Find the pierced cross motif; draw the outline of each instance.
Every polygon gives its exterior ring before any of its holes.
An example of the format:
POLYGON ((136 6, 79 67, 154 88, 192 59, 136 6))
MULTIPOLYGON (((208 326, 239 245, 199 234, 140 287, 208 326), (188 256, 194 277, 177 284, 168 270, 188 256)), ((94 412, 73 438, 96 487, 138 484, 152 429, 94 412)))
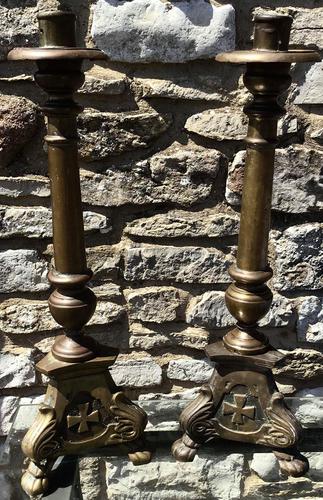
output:
POLYGON ((224 402, 223 407, 223 416, 232 415, 232 423, 243 425, 244 423, 244 417, 246 417, 253 420, 255 417, 255 413, 256 409, 255 406, 245 406, 247 399, 246 395, 236 394, 235 393, 234 398, 235 405, 230 403, 224 402))
POLYGON ((75 425, 79 425, 77 432, 81 433, 89 431, 88 422, 99 422, 99 414, 98 409, 89 414, 88 413, 90 403, 86 403, 84 404, 78 405, 80 415, 67 415, 67 422, 68 428, 74 427, 75 425))

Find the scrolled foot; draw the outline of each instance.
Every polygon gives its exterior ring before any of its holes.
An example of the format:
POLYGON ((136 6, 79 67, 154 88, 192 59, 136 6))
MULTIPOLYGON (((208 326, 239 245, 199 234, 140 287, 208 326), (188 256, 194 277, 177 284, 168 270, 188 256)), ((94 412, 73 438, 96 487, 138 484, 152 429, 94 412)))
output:
POLYGON ((131 443, 128 443, 127 448, 128 456, 130 461, 136 466, 147 464, 151 461, 152 454, 152 450, 150 445, 146 443, 145 439, 139 439, 131 443))
POLYGON ((299 477, 303 476, 308 472, 309 468, 309 464, 307 458, 301 454, 298 450, 289 450, 287 451, 274 451, 275 456, 277 457, 282 474, 289 476, 295 477, 299 477))
POLYGON ((31 498, 39 496, 44 494, 47 490, 49 485, 48 476, 48 469, 40 468, 35 462, 31 461, 30 462, 27 469, 24 473, 21 479, 21 484, 22 488, 31 498))
POLYGON ((174 442, 172 446, 172 453, 176 460, 182 462, 192 462, 197 454, 197 451, 200 445, 194 442, 188 435, 184 434, 183 437, 174 442))

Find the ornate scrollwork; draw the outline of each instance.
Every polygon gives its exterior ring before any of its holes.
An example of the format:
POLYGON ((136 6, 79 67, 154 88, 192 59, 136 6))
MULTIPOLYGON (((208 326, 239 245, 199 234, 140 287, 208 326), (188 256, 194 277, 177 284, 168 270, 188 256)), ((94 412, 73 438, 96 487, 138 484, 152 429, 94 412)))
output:
POLYGON ((206 442, 212 439, 216 436, 214 427, 214 423, 212 420, 215 414, 215 410, 212 390, 207 384, 200 389, 200 394, 195 400, 191 402, 183 412, 180 418, 181 424, 186 431, 186 432, 195 442, 200 443, 206 442))
POLYGON ((144 411, 125 396, 121 391, 113 395, 110 410, 117 424, 114 433, 110 438, 121 443, 125 443, 136 440, 137 438, 141 436, 147 424, 147 416, 144 411))
POLYGON ((57 451, 57 457, 62 444, 55 437, 57 430, 57 422, 55 409, 47 405, 43 405, 39 407, 38 414, 33 425, 25 436, 22 442, 22 448, 25 455, 32 459, 34 462, 39 463, 45 460, 49 457, 53 458, 57 451))
POLYGON ((268 418, 269 424, 267 431, 263 437, 259 440, 259 444, 262 444, 278 448, 288 448, 294 446, 299 439, 302 430, 300 425, 294 416, 287 408, 284 403, 284 397, 280 392, 275 392, 272 396, 269 407, 264 410, 266 417, 268 418))

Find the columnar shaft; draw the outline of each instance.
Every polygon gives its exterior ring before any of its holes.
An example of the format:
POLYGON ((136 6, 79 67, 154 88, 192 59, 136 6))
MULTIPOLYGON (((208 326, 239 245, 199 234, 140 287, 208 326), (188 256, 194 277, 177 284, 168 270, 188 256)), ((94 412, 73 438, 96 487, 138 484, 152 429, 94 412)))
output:
POLYGON ((60 13, 40 15, 41 38, 45 46, 62 48, 61 55, 54 59, 37 61, 39 70, 35 76, 37 83, 48 93, 48 99, 42 109, 48 120, 48 133, 45 139, 48 145, 49 176, 51 183, 54 259, 55 267, 49 274, 49 279, 55 288, 49 299, 49 306, 55 321, 63 327, 65 335, 58 337, 52 349, 52 353, 56 359, 69 362, 81 362, 95 357, 94 342, 83 336, 82 330, 93 314, 96 306, 96 297, 86 285, 93 274, 87 269, 85 249, 83 219, 78 161, 77 138, 77 114, 83 109, 73 101, 73 93, 84 83, 84 75, 81 68, 82 58, 73 57, 65 60, 64 56, 75 43, 75 15, 61 11, 60 13))
MULTIPOLYGON (((238 249, 236 265, 230 269, 230 274, 236 282, 228 288, 226 295, 227 306, 238 322, 237 328, 227 334, 223 340, 229 349, 246 354, 259 354, 267 349, 268 341, 264 335, 257 330, 257 323, 269 310, 272 300, 272 293, 265 283, 271 278, 272 272, 268 263, 268 244, 271 216, 271 207, 274 171, 275 149, 277 142, 277 125, 279 117, 286 111, 277 104, 277 97, 290 86, 291 80, 289 75, 290 63, 269 63, 247 63, 247 71, 244 77, 244 83, 254 97, 252 103, 246 107, 245 112, 249 118, 248 134, 246 140, 247 148, 238 249)), ((264 50, 280 50, 288 45, 288 36, 291 24, 289 18, 262 19, 256 22, 255 29, 254 48, 264 50)))

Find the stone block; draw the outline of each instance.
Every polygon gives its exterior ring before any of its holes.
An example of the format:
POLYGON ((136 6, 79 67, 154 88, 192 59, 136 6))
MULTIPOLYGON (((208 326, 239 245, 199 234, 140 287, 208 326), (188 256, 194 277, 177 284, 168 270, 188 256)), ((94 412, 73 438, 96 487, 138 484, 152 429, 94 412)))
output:
POLYGON ((323 354, 319 351, 312 349, 306 349, 298 348, 292 351, 284 352, 285 356, 273 370, 275 375, 279 375, 293 379, 305 381, 313 380, 317 379, 323 375, 323 354))
POLYGON ((27 175, 23 177, 12 177, 0 176, 0 196, 11 198, 22 198, 32 196, 39 198, 47 198, 50 196, 49 183, 49 179, 38 175, 27 175))
MULTIPOLYGON (((320 151, 297 146, 292 146, 286 149, 278 149, 276 153, 276 160, 273 191, 273 208, 280 211, 295 213, 304 213, 315 210, 319 210, 321 206, 320 195, 320 173, 323 155, 320 151)), ((239 151, 229 169, 226 191, 226 198, 229 204, 236 206, 241 205, 241 199, 244 173, 246 154, 244 151, 239 151)))
POLYGON ((118 95, 122 94, 126 89, 126 77, 122 73, 100 65, 94 65, 90 70, 85 73, 85 81, 83 85, 79 91, 79 93, 87 95, 111 96, 118 95))
POLYGON ((119 360, 111 367, 110 372, 116 385, 124 387, 148 387, 157 386, 162 383, 162 369, 152 358, 144 358, 143 359, 127 360, 119 360))
POLYGON ((308 223, 297 226, 291 226, 282 233, 274 235, 272 239, 275 246, 276 255, 275 262, 276 271, 273 281, 275 289, 279 291, 304 290, 314 290, 321 289, 323 284, 323 270, 322 266, 323 258, 323 243, 322 245, 323 233, 322 229, 323 224, 319 223, 308 223))
POLYGON ((148 350, 159 348, 170 348, 178 346, 199 350, 204 350, 208 344, 210 339, 209 332, 205 329, 202 328, 188 327, 184 324, 180 323, 164 323, 161 325, 156 324, 147 326, 147 323, 144 325, 138 322, 134 322, 129 325, 130 332, 129 347, 133 349, 148 350))
POLYGON ((120 272, 121 249, 116 245, 112 246, 106 245, 101 245, 99 246, 89 247, 87 250, 87 255, 88 267, 93 271, 94 275, 92 280, 95 285, 104 285, 112 279, 116 279, 120 272))
POLYGON ((298 88, 296 97, 294 103, 298 105, 318 105, 323 103, 323 95, 322 91, 323 83, 323 63, 315 63, 310 69, 306 75, 305 82, 298 88))
POLYGON ((171 64, 157 64, 141 65, 134 73, 134 82, 142 88, 143 98, 164 98, 177 100, 200 101, 207 101, 215 102, 221 105, 232 103, 232 99, 236 97, 236 91, 240 74, 240 69, 214 62, 213 60, 200 60, 196 61, 191 61, 190 64, 181 64, 177 65, 171 64))
POLYGON ((4 436, 8 434, 12 423, 12 419, 17 408, 18 401, 18 397, 14 396, 0 396, 0 416, 1 414, 0 423, 0 436, 4 436))
POLYGON ((296 327, 299 340, 314 343, 319 343, 323 342, 323 297, 308 296, 301 299, 297 309, 297 322, 296 327))
POLYGON ((189 359, 176 359, 170 361, 168 366, 167 373, 167 377, 172 380, 178 380, 186 382, 193 382, 199 384, 203 384, 209 382, 209 381, 214 369, 214 363, 213 363, 206 359, 201 360, 189 359))
POLYGON ((151 500, 189 500, 206 499, 236 500, 240 499, 240 486, 243 476, 244 458, 242 454, 233 453, 227 454, 215 454, 211 457, 201 450, 193 462, 189 463, 176 462, 167 449, 158 451, 153 461, 143 467, 136 467, 124 457, 106 461, 107 498, 115 500, 142 500, 143 498, 151 500))
MULTIPOLYGON (((236 322, 228 310, 225 303, 225 296, 224 292, 210 291, 198 296, 194 297, 190 302, 186 312, 186 320, 189 324, 202 326, 209 329, 226 328, 233 326, 236 322)), ((270 312, 258 323, 263 327, 278 327, 287 326, 290 322, 293 316, 294 309, 293 302, 275 293, 270 312)))
POLYGON ((27 387, 35 384, 35 372, 31 349, 24 349, 24 352, 19 353, 18 355, 2 351, 0 358, 0 388, 3 389, 27 387))
POLYGON ((125 267, 124 276, 127 281, 160 280, 165 280, 180 283, 226 283, 230 282, 230 278, 227 272, 229 267, 232 262, 232 256, 212 248, 188 247, 154 246, 145 246, 140 247, 134 247, 126 249, 125 256, 125 267))
POLYGON ((125 233, 131 236, 135 236, 157 238, 175 238, 188 237, 193 238, 237 236, 239 229, 239 217, 233 213, 222 213, 216 209, 206 209, 198 212, 191 212, 180 210, 176 210, 170 211, 164 214, 159 214, 146 218, 138 219, 128 223, 125 229, 125 233))
POLYGON ((36 250, 28 250, 23 249, 19 250, 8 250, 0 252, 0 293, 11 293, 19 291, 24 292, 37 292, 47 290, 49 289, 49 284, 47 278, 48 267, 46 262, 41 258, 36 250))
MULTIPOLYGON (((38 112, 34 103, 24 98, 10 95, 5 96, 1 94, 0 99, 0 168, 8 165, 27 142, 32 138, 36 131, 38 123, 38 112)), ((0 59, 1 57, 1 34, 0 36, 0 59)), ((1 6, 0 13, 1 15, 1 6)))
POLYGON ((117 0, 99 0, 94 7, 93 17, 92 36, 96 45, 108 55, 111 60, 127 62, 166 62, 177 63, 197 59, 212 57, 221 52, 235 49, 235 13, 232 5, 218 6, 203 0, 167 2, 156 0, 136 0, 121 3, 117 0))
POLYGON ((0 6, 0 59, 5 60, 8 53, 12 48, 22 46, 35 46, 39 44, 38 39, 37 8, 35 6, 35 2, 21 2, 21 5, 17 5, 17 2, 2 2, 2 6, 0 6))
POLYGON ((162 115, 153 111, 142 112, 140 111, 115 113, 105 112, 101 112, 87 109, 83 114, 79 116, 78 122, 80 142, 79 150, 81 158, 86 161, 99 161, 111 158, 109 156, 132 151, 142 148, 147 148, 152 141, 157 138, 168 129, 172 121, 170 115, 162 115))
POLYGON ((224 108, 207 110, 192 116, 187 120, 185 126, 186 130, 204 137, 218 141, 234 140, 236 141, 244 139, 247 135, 248 119, 246 115, 240 110, 234 110, 230 107, 224 108))
POLYGON ((182 316, 181 311, 185 302, 185 294, 179 290, 173 287, 149 287, 132 290, 125 290, 124 292, 128 305, 129 317, 134 320, 139 320, 145 322, 162 323, 176 321, 182 316))
MULTIPOLYGON (((52 211, 44 207, 11 207, 0 206, 0 238, 22 237, 35 238, 47 238, 52 237, 52 211)), ((111 231, 111 221, 105 216, 101 214, 88 211, 84 211, 83 215, 85 232, 99 231, 103 233, 107 233, 111 231)))
POLYGON ((84 202, 94 205, 109 207, 117 207, 131 204, 135 205, 168 203, 189 206, 208 198, 212 191, 213 183, 220 169, 221 154, 217 150, 208 151, 200 149, 180 150, 175 143, 173 147, 146 160, 120 168, 116 167, 108 168, 104 175, 85 171, 81 171, 81 181, 82 193, 84 202))
POLYGON ((255 472, 262 480, 267 482, 278 481, 280 480, 280 471, 278 461, 273 453, 254 453, 250 466, 251 470, 255 472))

